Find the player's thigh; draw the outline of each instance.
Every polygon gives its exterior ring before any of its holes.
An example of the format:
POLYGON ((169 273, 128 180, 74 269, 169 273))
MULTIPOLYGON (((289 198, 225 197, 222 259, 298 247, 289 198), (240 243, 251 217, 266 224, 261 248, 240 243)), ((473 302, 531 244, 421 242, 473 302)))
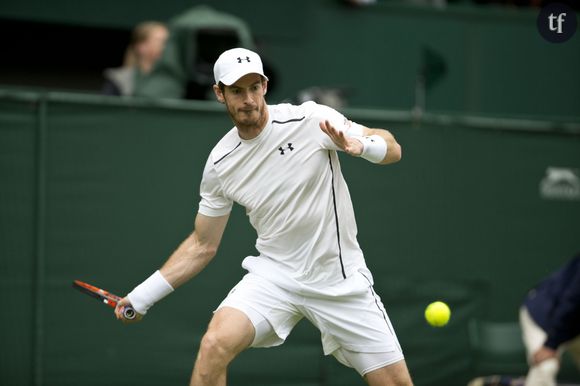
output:
POLYGON ((367 373, 364 378, 370 386, 413 386, 412 382, 405 360, 400 361, 380 368, 367 373))
POLYGON ((295 305, 293 295, 289 292, 273 284, 266 279, 249 273, 234 287, 218 307, 218 311, 227 306, 236 309, 244 313, 251 322, 254 328, 255 334, 251 347, 270 347, 282 344, 295 326, 303 317, 295 305))
POLYGON ((220 354, 233 357, 248 347, 252 342, 254 338, 255 330, 253 325, 249 318, 242 311, 229 307, 222 307, 214 313, 207 330, 202 340, 202 349, 211 350, 219 350, 220 354))

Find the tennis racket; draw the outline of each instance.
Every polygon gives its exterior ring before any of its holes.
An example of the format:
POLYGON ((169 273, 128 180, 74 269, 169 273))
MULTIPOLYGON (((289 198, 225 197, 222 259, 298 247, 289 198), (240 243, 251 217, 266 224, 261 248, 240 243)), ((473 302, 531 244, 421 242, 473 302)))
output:
MULTIPOLYGON (((73 287, 82 292, 88 295, 97 299, 107 305, 115 309, 117 305, 122 298, 109 292, 84 282, 78 280, 74 280, 73 287)), ((123 315, 126 319, 131 320, 136 317, 136 312, 133 308, 129 306, 125 306, 123 310, 123 315)))

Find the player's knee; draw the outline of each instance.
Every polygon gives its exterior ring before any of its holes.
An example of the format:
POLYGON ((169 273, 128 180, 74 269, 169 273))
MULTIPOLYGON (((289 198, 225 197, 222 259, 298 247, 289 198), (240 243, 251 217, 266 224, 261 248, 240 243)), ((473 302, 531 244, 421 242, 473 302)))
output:
POLYGON ((220 362, 225 365, 232 359, 234 355, 233 350, 230 349, 227 340, 219 332, 210 330, 203 336, 200 347, 200 353, 201 357, 212 361, 213 362, 220 362))
POLYGON ((366 377, 365 378, 365 379, 370 386, 413 386, 413 383, 410 378, 400 379, 402 378, 394 378, 370 379, 366 377))
POLYGON ((401 382, 396 384, 398 385, 403 386, 413 386, 413 383, 411 379, 410 378, 406 378, 406 379, 399 381, 401 382))
POLYGON ((201 342, 200 351, 207 356, 212 357, 219 357, 224 356, 227 351, 223 342, 220 338, 218 334, 211 332, 207 332, 203 337, 201 342))

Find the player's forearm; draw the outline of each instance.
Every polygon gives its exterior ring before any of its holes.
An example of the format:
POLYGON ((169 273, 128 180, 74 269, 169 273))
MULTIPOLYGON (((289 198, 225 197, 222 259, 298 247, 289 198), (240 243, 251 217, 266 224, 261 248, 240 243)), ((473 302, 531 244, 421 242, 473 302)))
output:
POLYGON ((387 151, 385 156, 379 164, 383 164, 382 165, 395 163, 401 160, 402 156, 402 151, 401 147, 392 134, 388 131, 384 129, 371 128, 367 128, 364 134, 368 136, 373 135, 377 135, 384 139, 387 145, 387 151))
POLYGON ((198 273, 209 263, 215 254, 226 226, 229 216, 209 217, 198 213, 195 223, 195 231, 185 239, 160 270, 156 272, 130 292, 127 297, 128 301, 139 314, 144 315, 148 309, 198 273))
POLYGON ((216 248, 206 243, 201 242, 195 232, 186 239, 170 257, 160 270, 165 279, 170 283, 173 288, 177 288, 195 276, 204 269, 216 254, 216 248))
POLYGON ((139 314, 144 315, 154 304, 168 295, 176 288, 184 283, 201 271, 207 264, 215 254, 215 251, 201 243, 194 231, 178 248, 171 256, 161 269, 157 271, 127 295, 128 300, 133 307, 139 314))

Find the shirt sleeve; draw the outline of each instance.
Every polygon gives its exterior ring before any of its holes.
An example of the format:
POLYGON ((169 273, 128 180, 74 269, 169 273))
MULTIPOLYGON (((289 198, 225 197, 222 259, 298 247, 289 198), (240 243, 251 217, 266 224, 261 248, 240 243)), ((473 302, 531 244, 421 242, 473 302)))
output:
POLYGON ((316 104, 312 102, 313 104, 313 111, 311 118, 316 126, 322 147, 331 150, 341 150, 334 143, 319 127, 319 123, 327 119, 337 130, 342 131, 348 136, 363 136, 363 126, 346 118, 343 114, 328 106, 316 104))
POLYGON ((200 186, 200 192, 201 200, 199 204, 198 212, 209 217, 217 217, 225 215, 231 212, 233 201, 225 196, 211 157, 209 157, 204 169, 202 180, 200 186))

